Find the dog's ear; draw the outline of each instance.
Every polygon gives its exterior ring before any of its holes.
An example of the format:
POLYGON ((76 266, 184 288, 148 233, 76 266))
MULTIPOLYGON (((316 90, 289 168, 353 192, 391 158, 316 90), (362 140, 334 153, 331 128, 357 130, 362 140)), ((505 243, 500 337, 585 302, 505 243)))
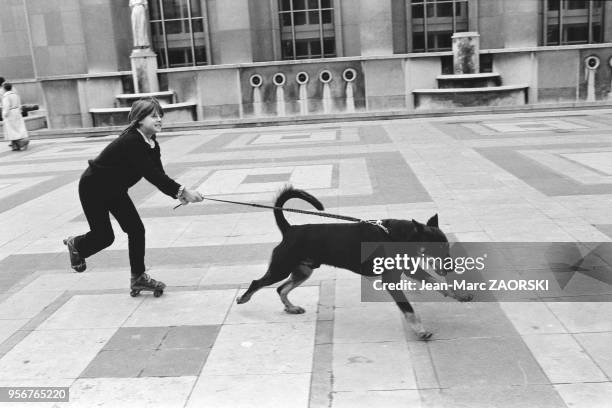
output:
POLYGON ((439 227, 438 218, 438 214, 436 214, 433 216, 428 220, 426 225, 430 227, 434 227, 438 228, 439 227))
POLYGON ((413 223, 417 232, 418 233, 422 233, 424 232, 424 228, 425 226, 417 221, 413 219, 412 218, 412 223, 413 223))

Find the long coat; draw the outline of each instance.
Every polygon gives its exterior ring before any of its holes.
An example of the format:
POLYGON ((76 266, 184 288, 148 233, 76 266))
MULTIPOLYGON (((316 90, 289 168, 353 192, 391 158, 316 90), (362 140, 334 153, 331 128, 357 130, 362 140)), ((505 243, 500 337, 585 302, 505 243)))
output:
POLYGON ((28 135, 24 120, 21 114, 21 102, 19 96, 12 90, 5 93, 2 98, 2 110, 4 134, 5 140, 12 141, 27 138, 28 135))

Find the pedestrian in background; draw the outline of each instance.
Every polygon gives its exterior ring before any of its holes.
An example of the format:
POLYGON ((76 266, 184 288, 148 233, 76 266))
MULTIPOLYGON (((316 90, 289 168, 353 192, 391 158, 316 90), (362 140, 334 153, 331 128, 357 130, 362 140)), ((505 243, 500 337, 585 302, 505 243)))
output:
POLYGON ((10 145, 13 151, 26 150, 28 146, 29 142, 28 134, 21 110, 21 101, 19 96, 13 89, 12 84, 5 81, 2 85, 3 94, 2 99, 2 111, 4 135, 5 140, 10 141, 10 145))

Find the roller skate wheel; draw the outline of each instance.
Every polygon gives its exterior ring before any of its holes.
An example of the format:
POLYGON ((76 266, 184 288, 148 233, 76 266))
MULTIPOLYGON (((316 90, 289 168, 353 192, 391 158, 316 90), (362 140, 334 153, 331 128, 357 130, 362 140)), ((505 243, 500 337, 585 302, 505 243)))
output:
POLYGON ((155 290, 154 293, 154 297, 160 297, 163 293, 163 289, 161 290, 155 290))
POLYGON ((135 290, 131 290, 130 295, 131 297, 135 297, 139 296, 140 292, 140 290, 137 290, 133 289, 135 290))

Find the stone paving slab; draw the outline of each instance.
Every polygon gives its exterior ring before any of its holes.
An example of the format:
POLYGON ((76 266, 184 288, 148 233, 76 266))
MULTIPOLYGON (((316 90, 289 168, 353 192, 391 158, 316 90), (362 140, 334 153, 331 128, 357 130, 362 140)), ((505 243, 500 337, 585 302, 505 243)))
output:
POLYGON ((56 330, 35 330, 0 359, 0 379, 15 381, 37 379, 45 379, 52 382, 56 379, 76 379, 113 334, 114 329, 78 329, 56 330))
POLYGON ((35 293, 23 292, 19 292, 12 295, 0 304, 0 319, 28 319, 35 316, 46 306, 61 295, 61 291, 41 291, 35 293))
POLYGON ((551 333, 566 333, 567 330, 554 314, 550 310, 545 303, 533 302, 501 302, 499 305, 513 325, 517 332, 523 335, 528 334, 551 333))
POLYGON ((131 327, 149 327, 164 326, 197 325, 218 324, 222 323, 230 306, 234 300, 235 290, 212 290, 205 293, 196 291, 184 292, 169 292, 165 294, 163 305, 152 298, 145 298, 139 307, 129 317, 124 324, 131 327))
POLYGON ((557 393, 554 387, 550 385, 530 385, 502 386, 489 386, 481 387, 475 386, 437 390, 420 390, 422 408, 488 408, 492 407, 499 408, 522 408, 526 407, 543 408, 563 408, 567 407, 564 401, 557 393))
POLYGON ((110 338, 101 351, 114 351, 121 350, 125 351, 140 350, 150 350, 158 348, 164 339, 168 336, 169 328, 164 326, 165 327, 123 327, 116 331, 112 338, 110 338))
POLYGON ((314 342, 314 322, 307 322, 228 325, 223 326, 202 373, 209 375, 245 375, 268 374, 296 374, 307 373, 311 372, 312 356, 312 346, 314 342))
MULTIPOLYGON (((516 330, 512 323, 506 317, 497 303, 486 302, 462 303, 452 301, 415 303, 414 308, 419 311, 421 318, 425 323, 427 328, 436 333, 436 339, 454 339, 487 338, 510 336, 515 334, 516 330)), ((511 306, 514 302, 506 303, 511 306)))
POLYGON ((605 332, 612 331, 612 321, 606 317, 612 313, 612 303, 606 302, 588 302, 548 302, 547 306, 568 330, 573 333, 590 332, 605 332))
POLYGON ((186 406, 190 408, 203 407, 232 407, 241 408, 260 407, 264 408, 289 407, 304 408, 308 407, 310 374, 292 374, 288 373, 280 374, 234 375, 211 375, 202 373, 195 387, 186 406))
POLYGON ((542 368, 547 375, 552 384, 565 383, 600 382, 608 380, 606 376, 589 356, 584 351, 573 336, 569 334, 540 334, 523 336, 523 339, 542 368))
MULTIPOLYGON (((35 140, 22 155, 0 152, 0 386, 70 386, 72 402, 56 406, 160 407, 367 407, 607 407, 612 399, 610 345, 612 289, 586 274, 577 273, 539 302, 424 302, 415 294, 412 305, 434 337, 428 342, 419 341, 393 302, 362 302, 360 278, 350 272, 323 266, 306 283, 288 296, 307 311, 302 315, 285 314, 274 285, 259 292, 246 305, 235 304, 236 296, 265 273, 272 250, 282 240, 271 210, 209 202, 172 209, 174 201, 143 181, 129 191, 147 227, 147 263, 151 275, 169 285, 161 299, 146 293, 136 298, 129 297, 129 267, 126 236, 115 223, 116 240, 113 246, 88 259, 88 270, 82 274, 72 273, 61 239, 88 229, 78 201, 77 182, 88 160, 112 139, 35 140)), ((271 204, 278 189, 289 181, 319 197, 329 212, 367 219, 397 218, 423 221, 438 212, 441 227, 451 239, 467 242, 610 242, 612 183, 609 160, 612 149, 612 116, 606 111, 561 112, 484 115, 399 120, 180 132, 160 136, 166 172, 181 182, 215 198, 271 204)), ((301 214, 286 214, 290 224, 339 222, 301 214)), ((524 278, 547 272, 547 266, 526 262, 517 267, 524 278)), ((286 206, 311 210, 308 204, 292 199, 286 206)))
POLYGON ((151 357, 140 374, 141 377, 178 377, 199 375, 209 354, 209 349, 203 348, 181 348, 177 349, 166 349, 156 350, 152 353, 151 357))
POLYGON ((7 339, 11 336, 18 330, 26 324, 30 319, 4 319, 0 321, 0 343, 4 342, 7 339))
POLYGON ((398 341, 404 339, 404 334, 402 326, 402 317, 394 303, 370 303, 366 305, 358 307, 345 307, 335 309, 334 318, 334 333, 333 344, 373 342, 398 341))
POLYGON ((220 329, 219 325, 208 325, 204 326, 182 326, 170 327, 167 333, 160 344, 161 349, 197 348, 212 348, 220 329))
POLYGON ((124 295, 118 294, 114 295, 78 295, 73 297, 57 311, 37 328, 43 330, 93 329, 116 328, 120 327, 126 320, 138 307, 143 302, 143 298, 129 298, 124 295))
POLYGON ((542 370, 520 337, 514 336, 512 337, 505 337, 458 339, 434 341, 430 346, 432 358, 439 380, 441 388, 462 387, 511 386, 530 384, 547 384, 548 381, 542 370))
POLYGON ((175 407, 182 406, 192 390, 196 377, 183 377, 151 378, 113 378, 79 379, 71 386, 71 402, 64 404, 59 404, 60 407, 87 407, 96 406, 119 407, 175 407))
POLYGON ((421 397, 418 391, 414 390, 393 390, 389 391, 385 390, 378 390, 374 391, 362 391, 334 392, 331 407, 336 408, 348 408, 358 406, 382 406, 392 408, 413 407, 418 408, 422 407, 421 401, 421 397))
POLYGON ((555 388, 568 406, 574 408, 606 408, 609 404, 612 397, 612 384, 609 382, 595 383, 585 383, 565 384, 555 385, 555 388))
POLYGON ((153 354, 153 350, 101 350, 80 375, 81 378, 123 378, 132 378, 139 377, 148 361, 152 360, 153 354))
POLYGON ((574 335, 575 339, 597 366, 608 378, 612 378, 612 354, 609 349, 610 342, 612 339, 612 333, 608 332, 602 333, 583 333, 574 335))
POLYGON ((405 341, 389 342, 357 343, 335 343, 333 351, 334 392, 347 391, 357 392, 371 390, 397 390, 416 389, 417 387, 410 359, 405 341))

